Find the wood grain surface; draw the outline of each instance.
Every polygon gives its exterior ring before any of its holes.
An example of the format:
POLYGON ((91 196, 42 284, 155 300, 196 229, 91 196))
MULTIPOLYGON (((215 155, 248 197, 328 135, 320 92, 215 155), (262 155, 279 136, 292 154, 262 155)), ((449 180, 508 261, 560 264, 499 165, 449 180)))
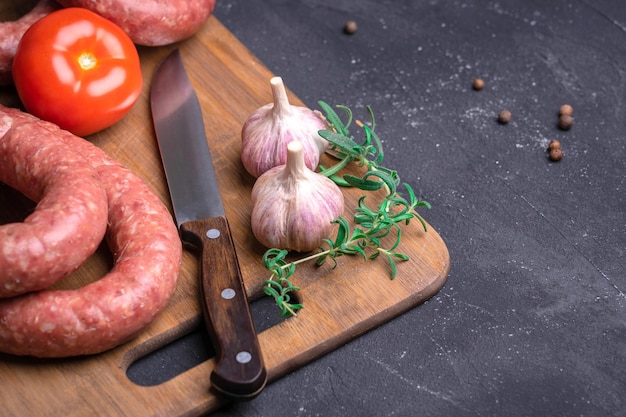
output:
MULTIPOLYGON (((118 124, 88 139, 133 170, 147 182, 169 207, 170 201, 151 123, 148 93, 153 72, 156 66, 174 47, 178 47, 203 109, 206 131, 249 299, 261 297, 263 282, 269 276, 259 261, 265 249, 255 241, 249 227, 251 207, 249 197, 254 179, 245 172, 239 158, 241 126, 248 116, 260 106, 271 101, 270 78, 274 75, 239 42, 216 18, 212 17, 197 35, 179 44, 156 48, 139 48, 143 66, 144 86, 142 96, 129 114, 118 124)), ((147 387, 134 384, 126 377, 126 370, 133 361, 197 328, 201 321, 197 260, 194 254, 186 251, 177 289, 167 309, 138 337, 125 345, 99 355, 59 360, 41 360, 0 355, 1 415, 73 416, 98 415, 134 416, 196 416, 216 409, 225 401, 210 389, 209 376, 215 361, 208 360, 159 385, 147 387)), ((294 278, 306 306, 297 317, 288 319, 260 334, 260 342, 270 381, 292 371, 428 299, 442 287, 449 271, 450 261, 446 245, 433 228, 424 233, 417 221, 409 226, 399 250, 409 255, 412 260, 398 264, 398 277, 393 281, 389 279, 390 268, 383 260, 365 263, 361 258, 341 257, 338 268, 302 266, 294 278)), ((56 286, 60 288, 75 288, 101 278, 112 265, 107 248, 102 247, 78 271, 56 286)), ((23 219, 35 205, 0 183, 0 224, 23 219)), ((0 104, 18 106, 19 102, 12 88, 0 89, 0 104)), ((361 194, 358 190, 345 190, 348 217, 361 194)), ((297 97, 288 92, 292 104, 301 104, 297 97)))

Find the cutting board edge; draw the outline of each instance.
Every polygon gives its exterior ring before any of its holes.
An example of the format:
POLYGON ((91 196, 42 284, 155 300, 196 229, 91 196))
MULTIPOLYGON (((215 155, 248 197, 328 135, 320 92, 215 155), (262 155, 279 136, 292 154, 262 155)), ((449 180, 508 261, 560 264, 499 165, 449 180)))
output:
POLYGON ((345 334, 339 334, 326 340, 319 348, 309 352, 304 352, 290 361, 282 363, 281 365, 270 370, 268 374, 270 382, 274 382, 284 376, 293 372, 360 337, 369 332, 386 324, 405 313, 418 307, 436 295, 445 284, 447 280, 449 268, 446 269, 431 286, 427 287, 427 291, 423 291, 424 295, 412 294, 414 295, 376 315, 370 316, 368 319, 358 323, 349 328, 345 329, 345 334))

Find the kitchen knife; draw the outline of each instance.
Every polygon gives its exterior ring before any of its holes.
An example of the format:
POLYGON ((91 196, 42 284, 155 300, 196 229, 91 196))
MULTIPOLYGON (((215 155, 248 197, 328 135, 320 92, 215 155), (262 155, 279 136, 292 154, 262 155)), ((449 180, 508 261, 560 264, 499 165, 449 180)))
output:
POLYGON ((217 353, 217 362, 210 378, 213 387, 224 394, 237 398, 249 398, 258 394, 265 386, 267 375, 251 315, 231 234, 220 195, 205 132, 201 107, 184 67, 179 50, 175 49, 159 65, 152 80, 150 101, 154 127, 169 189, 175 217, 183 241, 200 250, 200 272, 203 306, 206 326, 217 353))

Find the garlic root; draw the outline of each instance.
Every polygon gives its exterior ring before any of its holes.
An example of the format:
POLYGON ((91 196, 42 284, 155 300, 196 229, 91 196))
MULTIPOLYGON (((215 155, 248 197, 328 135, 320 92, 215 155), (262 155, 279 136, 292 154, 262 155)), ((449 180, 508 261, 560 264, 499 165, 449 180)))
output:
POLYGON ((331 234, 333 226, 331 222, 343 214, 344 206, 344 197, 338 186, 330 179, 309 169, 305 163, 303 143, 293 140, 287 146, 286 164, 272 168, 260 176, 253 187, 251 198, 253 206, 251 221, 252 231, 257 240, 267 247, 291 250, 302 252, 310 251, 320 246, 331 234))
POLYGON ((266 104, 255 111, 244 123, 241 134, 242 140, 242 147, 241 160, 246 170, 256 178, 271 168, 285 164, 287 159, 287 144, 296 140, 302 142, 304 149, 305 164, 313 171, 318 167, 320 157, 329 146, 328 142, 319 136, 318 131, 328 129, 328 125, 319 114, 308 108, 290 104, 283 81, 281 77, 273 77, 270 81, 273 98, 273 103, 266 104))

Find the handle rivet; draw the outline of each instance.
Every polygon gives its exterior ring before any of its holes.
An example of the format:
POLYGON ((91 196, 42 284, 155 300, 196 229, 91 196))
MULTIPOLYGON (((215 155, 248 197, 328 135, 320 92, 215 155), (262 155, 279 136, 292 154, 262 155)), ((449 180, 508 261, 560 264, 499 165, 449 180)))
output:
POLYGON ((221 295, 223 299, 228 300, 229 300, 235 297, 236 293, 232 288, 227 288, 223 290, 222 289, 221 295))
POLYGON ((211 239, 215 239, 219 237, 220 235, 220 231, 217 229, 210 229, 206 232, 206 236, 211 239))
POLYGON ((236 358, 237 362, 243 364, 250 362, 252 360, 252 356, 249 352, 245 351, 240 351, 242 352, 237 353, 236 358))

